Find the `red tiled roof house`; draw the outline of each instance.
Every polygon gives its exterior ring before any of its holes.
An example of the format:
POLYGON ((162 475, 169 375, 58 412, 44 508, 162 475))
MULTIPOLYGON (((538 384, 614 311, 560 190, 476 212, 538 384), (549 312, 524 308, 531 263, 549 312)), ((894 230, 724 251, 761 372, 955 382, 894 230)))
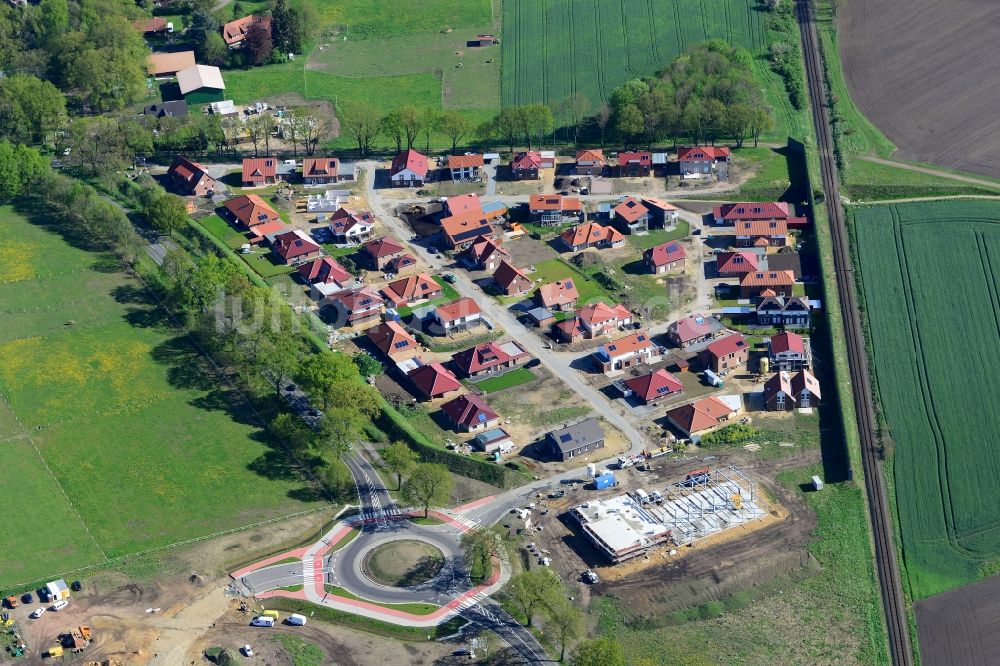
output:
POLYGON ((721 324, 716 320, 700 313, 696 313, 669 324, 666 335, 668 340, 677 347, 686 349, 711 339, 716 331, 722 328, 721 324))
POLYGON ((373 234, 375 217, 370 211, 356 211, 341 207, 331 215, 329 227, 334 243, 343 244, 351 244, 362 243, 370 239, 373 234))
POLYGON ((271 156, 266 157, 252 158, 244 158, 242 164, 242 186, 249 187, 273 184, 278 181, 278 158, 271 156))
POLYGON ((511 173, 511 177, 513 181, 526 180, 539 180, 539 171, 542 167, 541 154, 537 151, 517 152, 513 157, 510 164, 511 173))
POLYGON ((532 223, 546 225, 555 225, 570 222, 584 222, 586 217, 581 200, 577 198, 565 197, 559 194, 531 194, 529 198, 528 206, 529 214, 529 219, 532 223))
POLYGON ((770 369, 776 371, 796 371, 804 368, 808 368, 811 364, 811 352, 808 339, 796 333, 790 332, 784 332, 771 337, 768 342, 768 356, 770 363, 770 369))
POLYGON ((599 369, 606 373, 623 370, 642 364, 650 364, 658 355, 658 348, 649 338, 648 334, 643 331, 637 331, 631 334, 600 346, 591 356, 599 369))
POLYGON ((397 240, 388 236, 379 238, 363 243, 362 250, 363 254, 368 258, 369 265, 376 270, 382 271, 392 260, 402 256, 405 252, 404 246, 397 240))
POLYGON ((338 292, 329 299, 331 304, 337 313, 337 319, 338 327, 342 326, 353 327, 378 319, 381 315, 385 300, 371 287, 366 285, 362 287, 338 292))
POLYGON ((420 347, 416 340, 405 330, 401 324, 395 321, 387 321, 367 330, 366 335, 371 342, 378 350, 392 361, 397 362, 412 358, 420 353, 420 347))
POLYGON ((643 262, 649 272, 655 275, 663 274, 675 270, 684 268, 686 255, 682 246, 673 240, 645 250, 643 254, 643 262))
POLYGON ((221 189, 215 179, 209 175, 202 165, 179 155, 168 170, 168 175, 176 188, 183 194, 189 196, 201 196, 212 197, 217 189, 221 189))
POLYGON ((271 245, 271 249, 285 264, 294 265, 320 257, 324 250, 303 232, 297 229, 293 229, 274 236, 271 245))
POLYGON ((479 154, 471 155, 448 155, 448 167, 452 181, 460 182, 463 181, 473 181, 481 178, 484 161, 483 155, 479 154))
POLYGON ((301 264, 297 270, 299 275, 310 287, 310 295, 315 300, 320 300, 338 291, 348 288, 354 281, 350 273, 341 266, 333 257, 323 256, 301 264))
POLYGON ((393 187, 421 187, 426 182, 429 169, 428 158, 416 151, 411 149, 394 155, 390 169, 390 182, 393 187))
POLYGON ((493 282, 497 289, 503 294, 508 296, 522 294, 528 291, 532 285, 532 280, 522 271, 506 261, 501 261, 497 269, 493 275, 493 282))
POLYGON ((570 311, 576 309, 579 295, 573 279, 568 278, 544 285, 536 289, 534 300, 541 307, 551 311, 570 311))
POLYGON ((425 301, 435 299, 441 296, 443 292, 441 286, 427 274, 419 274, 394 280, 385 286, 381 291, 388 301, 396 308, 408 306, 425 301))
POLYGON ((337 157, 313 157, 304 157, 302 177, 304 184, 310 185, 334 183, 339 180, 339 175, 340 163, 337 157))
POLYGON ((740 282, 740 292, 741 298, 747 298, 764 297, 767 290, 771 296, 791 297, 795 281, 793 271, 759 271, 745 274, 740 282))
POLYGON ((566 230, 560 236, 560 240, 564 247, 571 251, 579 251, 591 248, 601 249, 621 247, 624 243, 624 236, 617 229, 592 222, 587 222, 566 230))
POLYGON ((442 405, 441 410, 445 418, 457 432, 479 432, 488 430, 498 425, 500 418, 498 414, 479 397, 473 394, 465 394, 457 397, 442 405))
POLYGON ((598 149, 579 150, 576 155, 576 161, 574 171, 575 175, 598 176, 602 175, 606 162, 602 150, 598 149))
POLYGON ((747 274, 758 270, 759 261, 758 254, 752 251, 730 251, 719 253, 716 257, 716 263, 717 273, 719 277, 741 277, 747 274))
POLYGON ((678 160, 681 174, 711 174, 717 162, 728 162, 731 158, 731 150, 727 147, 705 146, 695 146, 678 148, 678 160))
POLYGON ((490 272, 495 271, 501 261, 510 260, 510 253, 501 245, 499 240, 485 239, 471 244, 461 255, 466 264, 475 269, 490 272))
POLYGON ((749 346, 741 334, 732 334, 710 344, 701 352, 700 357, 703 367, 711 370, 716 373, 735 371, 746 366, 749 353, 749 346))
POLYGON ((661 368, 653 372, 626 380, 624 383, 628 390, 641 402, 646 405, 656 405, 668 398, 672 398, 681 394, 683 390, 683 384, 667 371, 661 368))
POLYGON ((793 375, 788 372, 783 371, 776 374, 765 383, 763 393, 763 402, 767 411, 789 411, 796 408, 804 408, 817 407, 821 398, 820 386, 814 375, 806 369, 802 369, 793 375))
POLYGON ((724 424, 736 411, 730 405, 716 397, 710 396, 670 410, 666 412, 666 419, 685 435, 693 438, 716 429, 724 424))
POLYGON ((639 151, 637 152, 620 152, 617 157, 618 165, 618 172, 620 177, 646 177, 651 174, 652 166, 652 153, 645 151, 639 151))
POLYGON ((222 36, 229 48, 241 48, 250 30, 258 27, 267 31, 270 35, 271 29, 271 15, 250 15, 224 24, 222 28, 222 36))
POLYGON ((240 228, 254 230, 265 225, 280 224, 281 220, 280 215, 257 195, 252 194, 248 195, 241 195, 226 202, 224 208, 226 215, 240 228))
POLYGON ((492 341, 483 343, 457 353, 452 356, 452 365, 461 376, 470 377, 478 377, 502 372, 516 367, 523 361, 531 357, 516 341, 498 342, 492 341))
POLYGON ((416 389, 422 396, 432 399, 442 397, 447 394, 461 389, 462 385, 456 377, 440 363, 430 363, 425 365, 420 365, 407 373, 407 377, 416 389))
POLYGON ((440 305, 435 310, 433 315, 435 324, 437 328, 434 332, 449 335, 481 325, 481 309, 476 301, 467 297, 462 297, 454 301, 440 305))

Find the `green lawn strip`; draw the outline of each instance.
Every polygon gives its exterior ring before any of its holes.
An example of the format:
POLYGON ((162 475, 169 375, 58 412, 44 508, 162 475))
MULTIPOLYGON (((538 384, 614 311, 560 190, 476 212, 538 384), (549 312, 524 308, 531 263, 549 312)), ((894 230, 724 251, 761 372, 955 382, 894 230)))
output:
POLYGON ((0 492, 6 498, 3 522, 3 548, 0 548, 0 590, 21 583, 29 583, 43 576, 99 563, 105 559, 96 543, 87 532, 85 524, 55 481, 29 440, 0 441, 0 492))
POLYGON ((579 294, 579 302, 586 303, 601 300, 607 300, 611 297, 606 290, 593 278, 559 258, 543 261, 535 265, 535 272, 529 276, 540 286, 560 280, 572 278, 579 294))
POLYGON ((301 562, 303 558, 297 557, 288 557, 267 565, 268 567, 281 565, 284 564, 301 562))
POLYGON ((275 597, 267 600, 267 606, 272 609, 302 614, 313 620, 327 622, 369 632, 377 635, 400 640, 426 642, 429 638, 442 637, 451 635, 468 622, 458 616, 434 628, 411 627, 390 624, 376 620, 351 612, 340 611, 298 600, 275 597))
POLYGON ((422 309, 428 307, 434 307, 456 300, 459 296, 457 290, 440 276, 436 275, 431 277, 442 288, 442 296, 413 306, 404 306, 397 309, 397 313, 402 317, 409 317, 412 313, 414 309, 422 309))
POLYGON ((295 592, 300 591, 304 588, 303 583, 294 585, 277 588, 279 590, 291 592, 295 592))
POLYGON ((353 527, 346 535, 336 542, 329 552, 335 552, 345 547, 349 544, 361 534, 361 529, 358 527, 353 527))
POLYGON ((1000 184, 996 189, 925 173, 877 163, 857 158, 853 158, 848 161, 845 177, 845 182, 842 188, 845 196, 854 203, 869 202, 890 199, 966 195, 1000 195, 1000 184))
POLYGON ((239 249, 243 244, 247 243, 246 233, 238 230, 225 220, 215 213, 198 220, 206 229, 229 247, 233 249, 239 249))
POLYGON ((678 220, 675 228, 671 230, 661 229, 652 229, 647 234, 641 235, 630 235, 626 237, 630 245, 639 252, 641 252, 651 247, 671 241, 678 240, 685 238, 689 235, 689 223, 683 220, 678 220))
POLYGON ((291 666, 321 666, 333 661, 336 655, 326 655, 319 646, 293 634, 277 634, 273 638, 281 644, 291 661, 291 666))
POLYGON ((442 429, 433 419, 430 414, 423 405, 418 404, 413 406, 405 405, 401 405, 398 410, 414 429, 423 435, 433 444, 443 448, 448 438, 452 436, 450 433, 442 429))
POLYGON ((438 525, 445 524, 443 520, 434 516, 412 516, 408 519, 412 522, 419 525, 438 525))
POLYGON ((709 663, 691 660, 693 655, 711 656, 712 663, 835 663, 845 659, 860 664, 888 664, 884 649, 880 642, 881 613, 869 540, 862 489, 853 483, 829 484, 820 492, 803 493, 798 488, 813 474, 823 474, 818 466, 779 474, 779 481, 800 493, 807 504, 815 511, 817 523, 809 549, 819 565, 816 573, 803 580, 788 575, 725 599, 688 609, 641 619, 633 618, 625 601, 606 596, 596 604, 599 615, 598 627, 601 634, 621 640, 630 663, 649 658, 656 663, 709 663))
POLYGON ((433 604, 415 602, 398 604, 385 604, 369 601, 352 593, 345 589, 331 584, 324 584, 325 591, 329 594, 339 596, 351 600, 362 601, 370 604, 417 615, 430 615, 441 607, 433 604))
POLYGON ((470 31, 457 29, 488 24, 493 20, 490 0, 440 0, 424 5, 416 5, 401 13, 392 3, 372 2, 368 0, 339 0, 333 3, 326 0, 296 0, 295 4, 308 5, 313 8, 319 29, 325 30, 335 26, 345 28, 338 36, 349 41, 382 39, 444 30, 450 28, 461 34, 470 31))
POLYGON ((484 393, 488 394, 512 388, 532 381, 536 378, 531 371, 525 368, 517 368, 497 377, 493 377, 477 382, 473 382, 473 385, 477 387, 484 393))

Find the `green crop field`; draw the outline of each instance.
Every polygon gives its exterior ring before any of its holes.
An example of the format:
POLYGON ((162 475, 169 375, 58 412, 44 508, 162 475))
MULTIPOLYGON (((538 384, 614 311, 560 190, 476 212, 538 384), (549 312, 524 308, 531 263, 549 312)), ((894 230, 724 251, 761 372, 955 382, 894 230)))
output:
POLYGON ((612 89, 630 79, 651 74, 671 63, 674 58, 691 46, 709 39, 720 39, 755 52, 763 49, 766 42, 765 15, 753 0, 627 0, 506 0, 503 4, 503 68, 500 99, 504 106, 538 102, 556 102, 581 92, 595 108, 607 99, 612 89))
POLYGON ((7 206, 0 208, 0 364, 0 491, 6 500, 4 549, 0 549, 0 588, 160 546, 297 512, 315 506, 314 494, 258 425, 258 417, 233 393, 218 385, 191 340, 173 327, 163 311, 148 304, 145 292, 131 279, 117 271, 112 259, 73 247, 53 231, 28 221, 7 206))
POLYGON ((997 341, 1000 334, 1000 203, 988 201, 955 201, 891 205, 859 209, 853 214, 866 314, 880 405, 885 416, 905 570, 912 595, 916 600, 966 583, 980 576, 981 567, 1000 558, 1000 428, 997 341))

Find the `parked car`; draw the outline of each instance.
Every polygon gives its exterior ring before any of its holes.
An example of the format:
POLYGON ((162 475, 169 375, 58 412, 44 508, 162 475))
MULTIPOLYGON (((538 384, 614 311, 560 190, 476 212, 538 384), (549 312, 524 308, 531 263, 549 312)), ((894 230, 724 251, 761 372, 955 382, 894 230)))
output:
POLYGON ((55 611, 59 611, 68 607, 69 603, 68 601, 63 599, 57 601, 51 606, 51 610, 55 611))
POLYGON ((241 650, 246 657, 251 657, 254 655, 254 651, 250 645, 244 645, 241 649, 241 650))
POLYGON ((38 618, 46 612, 46 610, 44 607, 40 607, 31 613, 30 617, 34 619, 38 618))
POLYGON ((565 490, 557 490, 559 491, 554 491, 550 493, 549 492, 549 497, 552 498, 560 498, 565 496, 566 494, 565 490))

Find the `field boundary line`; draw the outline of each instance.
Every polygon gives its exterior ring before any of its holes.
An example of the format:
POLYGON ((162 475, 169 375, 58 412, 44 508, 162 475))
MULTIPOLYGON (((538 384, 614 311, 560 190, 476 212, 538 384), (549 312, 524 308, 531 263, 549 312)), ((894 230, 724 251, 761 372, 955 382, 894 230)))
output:
POLYGON ((64 488, 43 456, 32 438, 28 436, 27 440, 43 465, 50 475, 64 497, 70 507, 77 516, 80 522, 98 550, 106 563, 109 559, 107 554, 91 531, 88 524, 74 503, 69 497, 64 488))
POLYGON ((0 316, 38 312, 42 312, 67 306, 91 303, 109 299, 114 300, 108 295, 102 295, 89 298, 71 301, 63 301, 56 303, 51 303, 44 306, 38 306, 26 308, 14 309, 0 310, 0 316))
POLYGON ((52 574, 29 581, 18 583, 0 583, 3 589, 21 589, 57 577, 63 578, 73 574, 100 568, 129 558, 146 556, 154 553, 213 539, 239 532, 253 529, 330 509, 332 505, 324 504, 324 505, 276 517, 250 524, 227 529, 210 534, 192 538, 156 547, 133 552, 110 558, 106 558, 104 562, 52 574))
POLYGON ((0 402, 1 400, 12 415, 17 425, 20 429, 17 433, 11 433, 14 434, 19 434, 27 432, 27 430, 17 414, 14 410, 8 398, 0 391, 0 402))

